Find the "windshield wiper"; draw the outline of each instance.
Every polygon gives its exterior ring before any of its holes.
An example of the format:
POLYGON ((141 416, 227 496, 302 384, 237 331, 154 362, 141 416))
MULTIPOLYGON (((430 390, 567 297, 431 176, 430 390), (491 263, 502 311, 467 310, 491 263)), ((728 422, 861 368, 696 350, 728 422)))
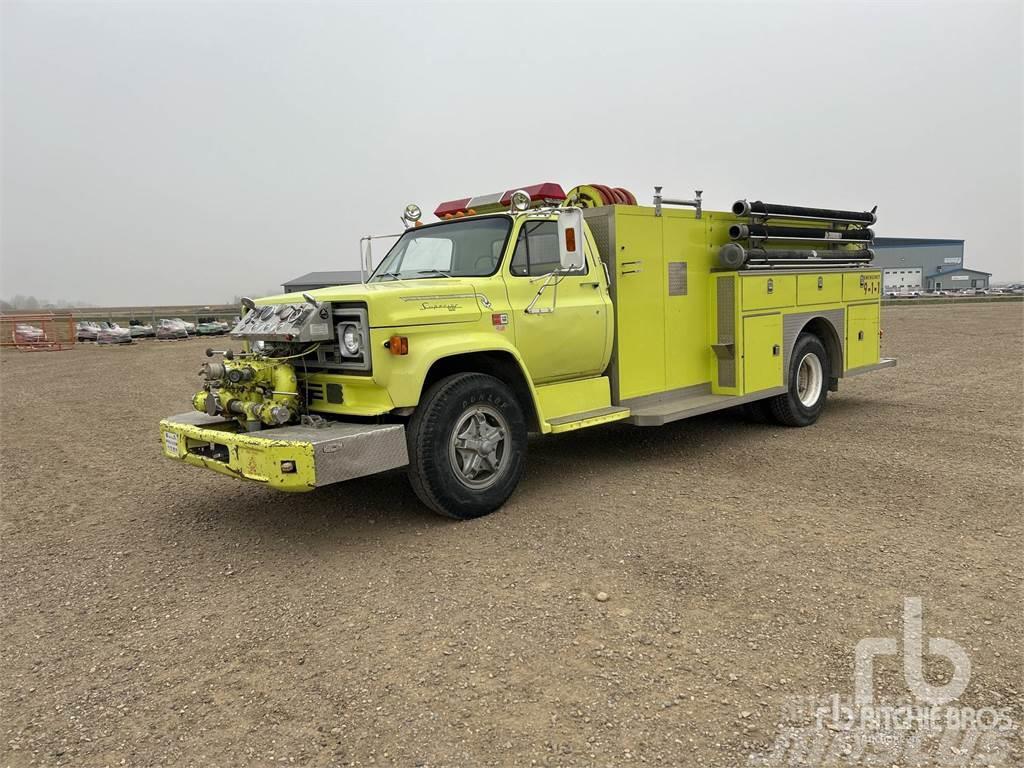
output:
POLYGON ((391 278, 397 281, 402 281, 401 277, 400 277, 399 273, 391 272, 382 272, 379 276, 386 276, 391 278))
POLYGON ((416 274, 437 274, 443 276, 447 278, 453 278, 450 274, 441 270, 431 268, 433 269, 419 270, 416 274))

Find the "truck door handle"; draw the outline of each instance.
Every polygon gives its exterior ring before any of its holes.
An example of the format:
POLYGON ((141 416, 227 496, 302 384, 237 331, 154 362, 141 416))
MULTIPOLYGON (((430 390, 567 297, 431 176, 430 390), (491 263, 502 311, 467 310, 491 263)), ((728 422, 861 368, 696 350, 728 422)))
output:
POLYGON ((586 287, 599 288, 600 284, 598 281, 593 281, 589 282, 580 282, 581 287, 586 287))

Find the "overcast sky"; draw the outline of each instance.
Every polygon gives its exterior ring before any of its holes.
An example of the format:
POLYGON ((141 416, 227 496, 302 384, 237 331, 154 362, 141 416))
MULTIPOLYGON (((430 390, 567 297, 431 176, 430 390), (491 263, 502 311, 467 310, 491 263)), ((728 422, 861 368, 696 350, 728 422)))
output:
POLYGON ((878 205, 880 235, 966 238, 966 266, 994 272, 996 279, 1022 278, 1022 3, 725 4, 551 3, 394 4, 210 2, 4 3, 2 9, 2 251, 0 296, 23 294, 104 304, 221 303, 239 294, 264 292, 308 270, 357 268, 359 235, 396 230, 402 206, 413 200, 431 212, 439 201, 551 180, 568 187, 588 181, 628 187, 649 204, 652 185, 663 184, 667 195, 685 196, 702 187, 709 209, 725 209, 737 198, 860 209, 878 205))

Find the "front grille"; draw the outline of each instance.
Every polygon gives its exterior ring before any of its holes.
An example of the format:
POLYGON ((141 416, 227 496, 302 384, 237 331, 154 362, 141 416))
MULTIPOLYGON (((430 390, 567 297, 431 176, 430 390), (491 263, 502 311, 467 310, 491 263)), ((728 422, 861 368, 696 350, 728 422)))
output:
POLYGON ((306 397, 307 401, 317 400, 324 401, 324 389, 323 384, 317 383, 306 383, 305 388, 306 397))

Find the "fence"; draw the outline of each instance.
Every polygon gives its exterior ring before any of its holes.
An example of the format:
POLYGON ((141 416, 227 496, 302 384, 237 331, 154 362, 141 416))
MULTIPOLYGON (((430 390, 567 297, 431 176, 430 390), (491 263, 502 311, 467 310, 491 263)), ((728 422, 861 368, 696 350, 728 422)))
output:
POLYGON ((0 315, 0 347, 13 347, 21 351, 59 351, 73 347, 76 341, 75 317, 68 313, 38 313, 32 314, 20 313, 0 315))
POLYGON ((73 314, 76 321, 106 321, 127 327, 133 319, 155 327, 162 319, 174 319, 178 318, 194 323, 200 322, 200 318, 210 318, 230 322, 241 313, 238 305, 228 305, 185 305, 106 307, 90 307, 74 308, 67 310, 73 314))

